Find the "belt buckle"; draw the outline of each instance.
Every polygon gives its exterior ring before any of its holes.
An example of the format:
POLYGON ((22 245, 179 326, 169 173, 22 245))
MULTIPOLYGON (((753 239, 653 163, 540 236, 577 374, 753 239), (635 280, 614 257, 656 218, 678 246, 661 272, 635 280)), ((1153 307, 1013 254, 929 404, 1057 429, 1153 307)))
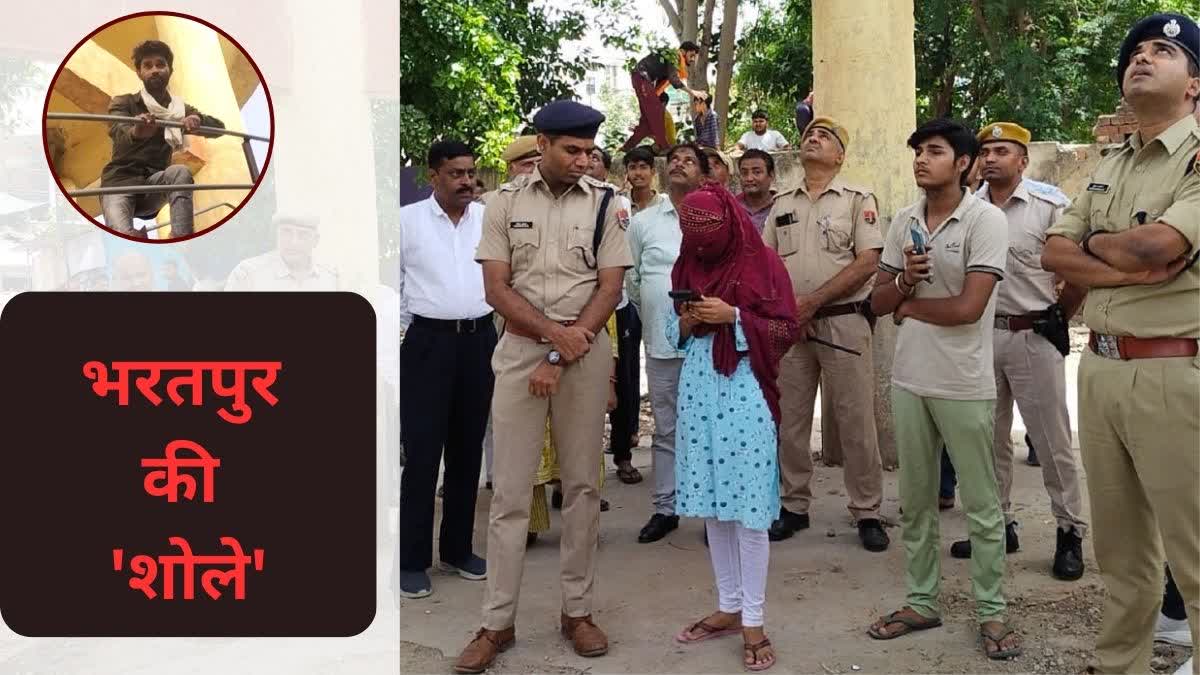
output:
POLYGON ((995 316, 995 327, 1004 330, 1011 330, 1010 323, 1011 317, 1007 316, 995 316))
POLYGON ((1115 336, 1103 334, 1098 334, 1096 337, 1096 353, 1101 356, 1106 358, 1118 360, 1122 359, 1120 352, 1118 338, 1115 336))
POLYGON ((460 334, 463 333, 475 333, 477 329, 477 321, 473 319, 466 320, 460 319, 455 321, 456 327, 456 333, 460 334))

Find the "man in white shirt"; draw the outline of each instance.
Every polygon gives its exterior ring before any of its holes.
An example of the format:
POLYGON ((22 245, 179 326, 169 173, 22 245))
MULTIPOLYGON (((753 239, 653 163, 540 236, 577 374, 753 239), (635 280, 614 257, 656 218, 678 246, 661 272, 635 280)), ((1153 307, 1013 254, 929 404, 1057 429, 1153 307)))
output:
POLYGON ((401 348, 401 427, 407 456, 400 491, 400 595, 411 598, 427 597, 433 591, 426 571, 432 562, 434 499, 443 447, 445 452, 443 512, 439 541, 439 567, 469 580, 486 579, 486 562, 472 551, 474 516, 484 434, 494 383, 490 362, 497 340, 491 307, 486 304, 481 267, 473 259, 481 236, 483 206, 474 201, 475 160, 472 151, 462 142, 449 140, 436 143, 429 150, 428 163, 432 197, 401 209, 399 254, 401 307, 400 326, 405 335, 401 348))
POLYGON ((743 151, 750 149, 756 149, 768 152, 773 152, 791 149, 790 145, 781 133, 768 127, 768 120, 767 113, 761 109, 755 111, 752 115, 752 130, 744 133, 737 144, 737 149, 743 151))

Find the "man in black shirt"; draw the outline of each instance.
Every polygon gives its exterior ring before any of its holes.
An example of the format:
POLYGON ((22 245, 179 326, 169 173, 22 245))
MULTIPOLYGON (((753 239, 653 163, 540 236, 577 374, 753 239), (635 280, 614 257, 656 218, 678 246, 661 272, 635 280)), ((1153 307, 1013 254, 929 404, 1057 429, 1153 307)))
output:
POLYGON ((677 54, 678 62, 673 62, 667 55, 657 52, 652 53, 639 61, 631 73, 631 82, 639 103, 640 119, 632 134, 622 147, 622 152, 626 152, 637 146, 645 137, 652 136, 658 149, 664 152, 671 144, 667 138, 664 121, 665 107, 658 97, 665 91, 668 84, 680 90, 686 91, 694 98, 704 95, 702 91, 688 89, 685 81, 687 77, 686 68, 694 64, 699 54, 699 47, 694 42, 686 41, 681 44, 677 54))
MULTIPOLYGON (((168 91, 167 86, 173 71, 173 53, 165 43, 151 39, 135 46, 132 59, 143 88, 140 92, 113 97, 107 114, 141 118, 140 124, 116 123, 108 125, 113 147, 111 161, 104 167, 101 177, 101 187, 140 185, 185 185, 194 182, 190 170, 183 164, 171 165, 173 151, 188 147, 184 133, 195 133, 200 126, 224 128, 222 120, 205 115, 168 91), (162 126, 156 122, 160 119, 182 122, 184 128, 162 126)), ((168 202, 171 208, 171 238, 193 233, 193 192, 183 190, 165 193, 135 193, 104 195, 100 197, 105 224, 115 232, 147 239, 146 231, 133 228, 133 218, 150 219, 168 202)), ((196 134, 213 138, 219 134, 196 134)))

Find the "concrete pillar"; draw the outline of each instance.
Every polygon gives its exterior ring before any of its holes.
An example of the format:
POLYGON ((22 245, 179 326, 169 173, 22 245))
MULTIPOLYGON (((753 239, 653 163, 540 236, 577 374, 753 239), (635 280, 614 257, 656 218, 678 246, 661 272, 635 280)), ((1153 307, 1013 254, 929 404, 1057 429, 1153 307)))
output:
MULTIPOLYGON (((174 69, 169 87, 173 95, 182 96, 185 102, 207 114, 221 119, 227 129, 246 131, 242 122, 240 108, 230 79, 218 34, 202 24, 175 16, 159 16, 154 19, 159 38, 170 45, 175 56, 174 69)), ((195 176, 196 183, 235 183, 248 184, 252 182, 242 149, 240 137, 223 136, 215 139, 190 138, 190 143, 203 155, 204 165, 195 176)), ((194 210, 199 211, 209 206, 223 202, 238 204, 250 193, 246 190, 210 190, 194 192, 194 210)), ((217 209, 196 217, 195 228, 199 232, 229 215, 228 209, 217 209)), ((169 222, 169 208, 165 207, 159 222, 169 222)))
MULTIPOLYGON (((883 223, 888 223, 895 211, 914 200, 917 194, 911 171, 911 154, 904 142, 915 127, 914 0, 862 0, 853 3, 842 0, 814 0, 812 7, 814 77, 814 105, 818 114, 833 116, 848 128, 852 136, 842 177, 871 187, 878 197, 883 223)), ((880 449, 885 467, 897 466, 888 392, 896 331, 888 318, 877 323, 874 347, 877 381, 876 410, 880 449)), ((822 417, 823 429, 831 422, 822 417)))
POLYGON ((287 140, 276 144, 270 166, 275 175, 278 208, 284 212, 313 214, 320 219, 321 236, 316 253, 318 260, 336 267, 343 289, 361 291, 379 283, 378 228, 376 209, 375 154, 370 103, 366 90, 364 15, 362 2, 344 3, 332 13, 327 5, 306 3, 288 4, 290 24, 280 28, 292 32, 291 89, 274 91, 276 138, 287 140), (338 45, 336 55, 318 45, 338 45))

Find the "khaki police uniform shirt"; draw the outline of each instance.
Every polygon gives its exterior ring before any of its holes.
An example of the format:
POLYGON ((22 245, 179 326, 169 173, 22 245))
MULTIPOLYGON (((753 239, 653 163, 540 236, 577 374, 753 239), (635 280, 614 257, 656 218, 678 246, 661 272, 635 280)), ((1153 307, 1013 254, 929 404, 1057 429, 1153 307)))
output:
POLYGON ((225 285, 225 291, 337 291, 339 286, 339 279, 335 270, 316 263, 307 271, 295 274, 286 264, 276 249, 265 254, 245 260, 238 264, 230 274, 225 285))
MULTIPOLYGON (((1138 134, 1133 135, 1124 145, 1101 160, 1091 178, 1087 189, 1079 195, 1047 235, 1059 235, 1079 243, 1089 230, 1120 232, 1143 223, 1163 222, 1178 230, 1191 244, 1187 256, 1195 256, 1200 249, 1200 127, 1190 113, 1147 144, 1142 143, 1138 134)), ((1162 284, 1089 289, 1083 318, 1091 330, 1102 334, 1143 337, 1200 337, 1200 312, 1196 309, 1200 294, 1200 265, 1193 265, 1172 280, 1162 284)))
MULTIPOLYGON (((786 267, 792 282, 794 293, 800 295, 812 293, 853 262, 858 252, 883 248, 883 241, 878 221, 878 208, 876 198, 869 190, 847 184, 836 177, 814 201, 802 181, 799 187, 777 195, 764 227, 763 238, 766 244, 778 252, 786 267)), ((849 296, 833 301, 837 304, 861 301, 869 296, 873 281, 869 280, 849 296)))
MULTIPOLYGON (((911 243, 910 227, 914 223, 924 231, 931 260, 932 282, 919 282, 912 297, 924 299, 950 298, 962 294, 968 272, 992 273, 1003 283, 1008 247, 1007 223, 1001 210, 967 192, 949 218, 931 235, 925 222, 926 200, 923 196, 917 203, 898 212, 889 227, 880 263, 881 270, 902 275, 905 262, 903 249, 911 243)), ((937 326, 909 317, 899 326, 893 363, 893 384, 919 396, 957 400, 991 400, 996 398, 993 359, 993 331, 997 292, 994 288, 983 313, 975 323, 956 326, 937 326)))
MULTIPOLYGON (((1007 202, 999 206, 1007 218, 1009 242, 1004 281, 998 285, 996 313, 1003 315, 1020 315, 1044 310, 1057 301, 1055 290, 1055 275, 1041 266, 1041 257, 1045 246, 1047 230, 1057 222, 1067 204, 1052 195, 1030 191, 1023 178, 1007 202)), ((985 184, 975 195, 991 204, 990 186, 985 184)))
POLYGON ((500 187, 488 201, 484 214, 483 233, 476 255, 476 261, 499 261, 511 265, 511 284, 514 290, 550 319, 559 322, 576 320, 597 288, 599 269, 632 267, 632 259, 625 235, 629 217, 619 215, 622 210, 615 194, 604 218, 604 230, 598 252, 593 254, 593 236, 605 184, 585 176, 560 196, 556 198, 538 170, 500 187))

